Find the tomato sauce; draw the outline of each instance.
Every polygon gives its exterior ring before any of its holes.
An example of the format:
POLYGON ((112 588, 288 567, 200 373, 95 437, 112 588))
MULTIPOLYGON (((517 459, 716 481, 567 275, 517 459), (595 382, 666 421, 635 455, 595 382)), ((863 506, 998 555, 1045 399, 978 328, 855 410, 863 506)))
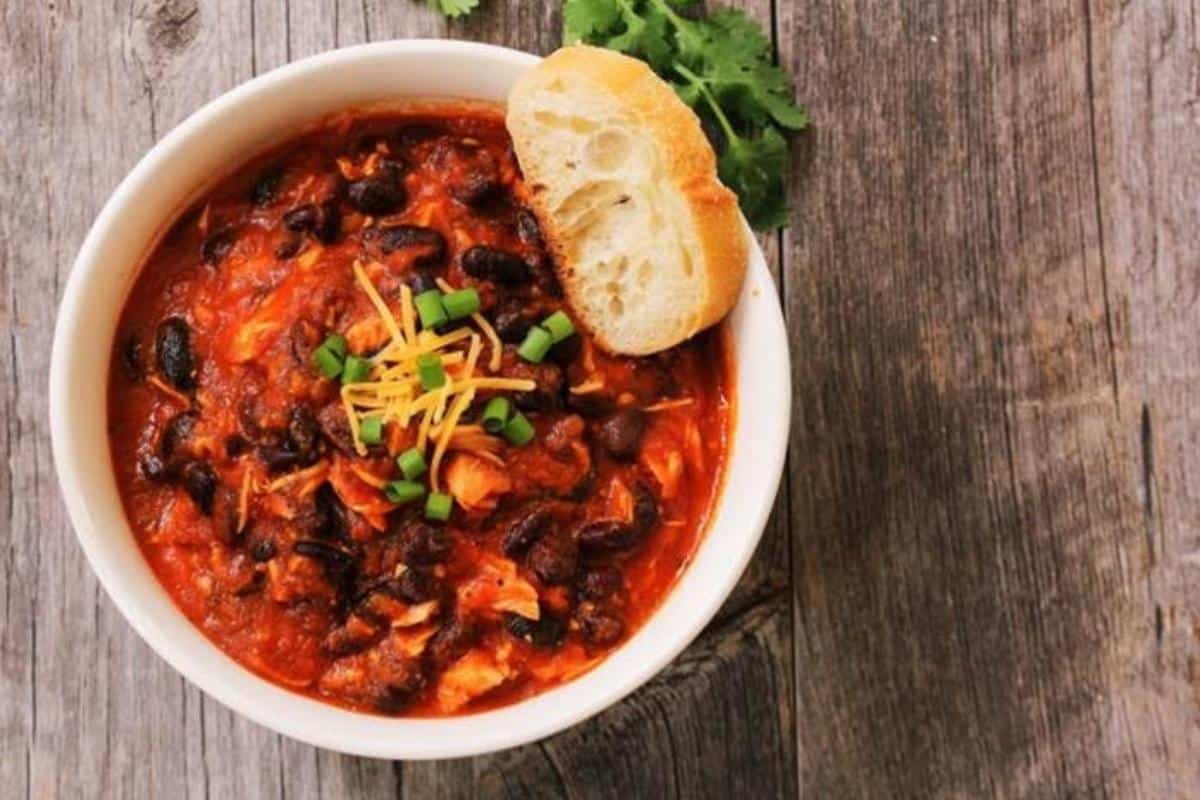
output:
POLYGON ((337 704, 370 712, 428 716, 464 713, 513 702, 583 674, 646 622, 692 557, 721 486, 732 423, 732 368, 721 326, 652 358, 623 358, 602 353, 582 329, 556 342, 540 361, 521 355, 532 328, 566 306, 535 219, 498 108, 458 104, 338 115, 240 167, 184 212, 149 255, 122 313, 111 360, 108 403, 112 459, 125 510, 146 559, 181 610, 232 658, 277 684, 337 704), (339 336, 334 361, 347 377, 350 356, 363 359, 378 377, 385 353, 450 335, 468 329, 436 352, 464 404, 456 424, 432 411, 397 412, 383 389, 348 390, 314 358, 339 336), (471 287, 478 316, 450 320, 423 334, 397 329, 414 295, 471 287), (448 520, 426 512, 423 498, 400 502, 388 487, 403 476, 396 456, 420 451, 428 471, 414 481, 454 499, 448 520), (502 395, 533 429, 527 444, 484 429, 481 418, 489 401, 502 395), (366 422, 376 401, 383 424, 376 442, 366 422), (435 477, 435 433, 446 440, 435 477), (364 286, 371 286, 389 311, 381 312, 364 286))

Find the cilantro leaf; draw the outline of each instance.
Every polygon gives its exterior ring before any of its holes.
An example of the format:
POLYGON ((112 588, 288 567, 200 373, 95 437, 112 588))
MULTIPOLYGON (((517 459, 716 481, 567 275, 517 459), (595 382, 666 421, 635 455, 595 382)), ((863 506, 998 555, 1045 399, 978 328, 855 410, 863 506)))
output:
POLYGON ((787 142, 775 128, 767 126, 757 138, 731 137, 727 143, 725 151, 720 157, 718 167, 721 180, 737 194, 742 210, 752 227, 759 229, 770 229, 783 226, 788 221, 783 178, 788 169, 788 155, 787 142))
POLYGON ((478 7, 480 0, 425 0, 427 6, 437 11, 450 18, 457 18, 465 16, 478 7))
POLYGON ((593 41, 593 37, 607 36, 621 21, 621 10, 616 0, 569 0, 563 6, 564 43, 570 44, 582 41, 593 41))
POLYGON ((564 39, 610 48, 647 61, 700 116, 707 135, 719 153, 718 163, 721 180, 737 193, 743 213, 755 228, 772 228, 786 224, 785 182, 789 150, 783 131, 798 131, 808 126, 808 115, 793 101, 791 81, 774 60, 772 44, 756 22, 738 8, 719 9, 706 16, 680 14, 698 0, 564 0, 564 39))

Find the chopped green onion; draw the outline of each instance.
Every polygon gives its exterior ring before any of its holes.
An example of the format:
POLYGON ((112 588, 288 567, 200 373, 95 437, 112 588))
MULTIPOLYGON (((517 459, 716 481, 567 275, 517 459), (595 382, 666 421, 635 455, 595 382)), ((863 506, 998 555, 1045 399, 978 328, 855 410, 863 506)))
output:
POLYGON ((527 418, 519 412, 515 412, 503 429, 503 437, 515 446, 523 446, 531 441, 535 435, 534 428, 527 418))
POLYGON ((326 378, 333 379, 337 378, 343 371, 343 361, 338 355, 328 348, 327 344, 323 344, 314 351, 312 357, 315 364, 321 372, 326 378))
POLYGON ((431 289, 416 296, 413 301, 419 315, 422 327, 426 329, 431 329, 447 320, 447 313, 442 301, 442 294, 436 289, 431 289))
POLYGON ((441 299, 443 307, 450 320, 456 320, 466 318, 480 310, 481 304, 478 292, 475 288, 471 287, 445 294, 441 299))
POLYGON ((511 404, 508 398, 503 396, 498 396, 491 399, 485 407, 481 422, 482 426, 488 433, 499 434, 503 431, 509 419, 511 411, 511 404))
POLYGON ((552 338, 553 343, 556 344, 571 336, 575 331, 574 325, 568 316, 561 310, 555 312, 541 322, 541 326, 549 332, 552 338))
POLYGON ((443 386, 446 382, 446 374, 442 362, 441 357, 433 353, 426 353, 419 356, 416 361, 417 370, 423 390, 429 391, 443 386))
POLYGON ((423 497, 426 492, 425 486, 421 483, 409 480, 398 480, 389 483, 385 490, 385 495, 389 501, 399 505, 409 503, 423 497))
POLYGON ((527 361, 534 363, 542 362, 554 342, 551 333, 538 325, 531 327, 524 340, 518 349, 518 354, 527 361))
POLYGON ((361 383, 367 380, 370 368, 370 364, 366 359, 356 356, 351 355, 346 357, 343 365, 342 376, 342 383, 346 384, 361 383))
POLYGON ((321 346, 325 348, 340 358, 344 358, 347 352, 347 344, 345 338, 339 334, 334 333, 329 335, 324 341, 321 346))
POLYGON ((398 466, 405 478, 411 481, 419 477, 425 473, 427 469, 426 461, 422 452, 416 448, 412 448, 399 455, 396 460, 398 466))
POLYGON ((374 415, 363 418, 360 422, 359 427, 359 437, 362 442, 369 445, 378 444, 382 441, 383 420, 380 416, 374 415))
POLYGON ((449 519, 453 506, 453 497, 448 494, 433 492, 428 495, 425 507, 425 516, 430 519, 444 521, 449 519))

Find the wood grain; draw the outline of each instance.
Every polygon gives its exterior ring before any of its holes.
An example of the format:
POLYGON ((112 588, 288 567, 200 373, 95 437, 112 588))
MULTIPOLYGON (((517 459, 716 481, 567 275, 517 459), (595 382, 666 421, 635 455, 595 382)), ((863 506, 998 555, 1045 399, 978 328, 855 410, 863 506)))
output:
POLYGON ((547 52, 559 44, 560 1, 487 0, 471 19, 449 23, 412 0, 62 0, 0 4, 0 261, 0 451, 0 782, 5 797, 993 797, 1200 797, 1200 415, 1191 401, 1200 385, 1196 324, 1200 282, 1200 15, 1194 1, 1073 0, 1044 6, 1013 0, 739 2, 768 28, 817 125, 796 142, 790 228, 762 239, 785 304, 793 362, 794 420, 786 485, 755 561, 719 617, 686 653, 641 691, 594 719, 541 743, 478 759, 404 764, 346 757, 286 740, 236 716, 188 685, 139 641, 99 588, 72 536, 55 486, 46 425, 46 368, 56 304, 74 252, 105 198, 146 149, 199 105, 258 73, 331 47, 400 36, 453 36, 547 52))

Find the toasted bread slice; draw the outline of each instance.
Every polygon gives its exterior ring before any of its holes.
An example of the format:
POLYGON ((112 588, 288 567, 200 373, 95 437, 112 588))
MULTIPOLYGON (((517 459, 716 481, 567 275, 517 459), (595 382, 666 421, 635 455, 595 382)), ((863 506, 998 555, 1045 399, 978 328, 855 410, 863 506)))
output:
POLYGON ((610 51, 586 46, 571 46, 556 51, 518 81, 509 96, 507 124, 531 196, 530 200, 556 262, 559 277, 576 315, 601 347, 618 354, 643 355, 670 348, 720 320, 734 306, 746 268, 749 237, 734 194, 717 180, 715 157, 695 115, 644 62, 610 51))

